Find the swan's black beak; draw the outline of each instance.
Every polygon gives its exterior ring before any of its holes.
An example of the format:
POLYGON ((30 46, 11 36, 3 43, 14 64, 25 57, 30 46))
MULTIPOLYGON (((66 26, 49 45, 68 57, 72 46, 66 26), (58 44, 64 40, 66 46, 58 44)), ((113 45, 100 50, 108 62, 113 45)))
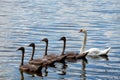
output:
POLYGON ((66 36, 65 38, 64 36, 60 38, 59 41, 62 40, 66 40, 66 36))
POLYGON ((16 51, 20 50, 24 50, 24 47, 21 47, 16 50, 16 51))
POLYGON ((19 48, 15 51, 21 50, 21 48, 19 48))
POLYGON ((49 40, 46 38, 45 38, 40 41, 43 41, 47 42, 49 40))
POLYGON ((32 45, 30 44, 26 47, 30 47, 32 45))
POLYGON ((28 47, 35 46, 35 45, 36 44, 32 43, 28 45, 28 47))
POLYGON ((59 41, 63 40, 61 39, 60 37, 59 41))
POLYGON ((80 33, 84 30, 80 29, 79 32, 80 33))
POLYGON ((43 39, 39 41, 45 41, 43 39))
POLYGON ((18 51, 20 49, 15 50, 18 51))

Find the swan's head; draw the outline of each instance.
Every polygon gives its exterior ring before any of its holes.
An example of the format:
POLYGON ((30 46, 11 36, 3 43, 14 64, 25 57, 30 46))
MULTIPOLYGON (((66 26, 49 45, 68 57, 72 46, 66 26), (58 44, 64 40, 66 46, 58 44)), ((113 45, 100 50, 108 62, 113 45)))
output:
POLYGON ((66 41, 66 36, 65 38, 64 36, 59 39, 60 40, 66 41))
POLYGON ((21 47, 16 50, 18 51, 19 50, 24 51, 25 50, 24 47, 21 47))
POLYGON ((84 28, 82 29, 80 29, 79 33, 82 33, 80 32, 85 33, 88 31, 84 28))
POLYGON ((41 41, 47 42, 48 44, 48 39, 46 38, 42 39, 41 41))
POLYGON ((27 46, 31 47, 35 47, 35 45, 36 44, 32 43, 27 46))

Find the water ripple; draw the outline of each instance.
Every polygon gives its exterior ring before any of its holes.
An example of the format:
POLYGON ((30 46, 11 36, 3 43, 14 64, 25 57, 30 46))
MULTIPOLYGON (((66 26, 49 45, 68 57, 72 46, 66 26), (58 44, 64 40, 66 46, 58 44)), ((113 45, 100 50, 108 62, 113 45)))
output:
POLYGON ((104 0, 99 1, 97 0, 93 0, 87 1, 83 0, 79 1, 80 0, 69 0, 71 1, 63 0, 59 1, 55 0, 50 1, 46 0, 34 0, 36 1, 29 0, 31 1, 23 0, 20 1, 16 0, 0 0, 0 11, 1 9, 0 16, 0 52, 0 79, 3 80, 8 80, 6 79, 13 80, 19 80, 20 78, 20 73, 18 68, 21 60, 21 52, 16 51, 19 47, 24 46, 25 48, 25 64, 27 64, 30 58, 31 54, 31 48, 27 47, 33 41, 36 45, 35 58, 42 58, 44 53, 45 47, 45 43, 41 41, 44 38, 48 38, 49 40, 48 54, 54 53, 60 55, 62 48, 63 42, 58 40, 61 38, 59 37, 66 36, 67 39, 66 52, 73 51, 78 53, 80 49, 82 44, 84 34, 82 33, 78 33, 80 28, 86 28, 88 32, 86 48, 87 49, 95 47, 97 48, 104 49, 110 46, 111 48, 110 52, 107 57, 95 56, 87 56, 87 63, 85 63, 81 60, 76 61, 72 62, 69 62, 65 61, 67 66, 63 66, 60 63, 56 64, 57 68, 53 68, 51 67, 47 69, 48 73, 43 71, 43 78, 39 75, 35 76, 36 77, 31 77, 31 75, 27 74, 24 73, 24 79, 34 79, 39 80, 37 79, 66 80, 76 80, 80 79, 84 80, 88 79, 90 80, 97 79, 101 80, 106 79, 119 79, 120 65, 119 66, 120 61, 119 56, 120 58, 119 41, 120 37, 119 36, 120 31, 119 24, 120 20, 119 19, 119 13, 120 13, 118 0, 109 1, 109 0, 104 1, 104 0))

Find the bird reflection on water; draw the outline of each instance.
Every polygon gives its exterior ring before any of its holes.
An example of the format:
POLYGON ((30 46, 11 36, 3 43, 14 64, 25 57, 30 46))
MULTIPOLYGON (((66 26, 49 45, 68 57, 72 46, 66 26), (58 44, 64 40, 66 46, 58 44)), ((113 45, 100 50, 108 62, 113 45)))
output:
MULTIPOLYGON (((52 72, 54 72, 59 75, 63 75, 61 76, 65 75, 63 76, 70 74, 68 73, 72 73, 68 71, 67 68, 70 68, 68 67, 70 63, 71 64, 76 63, 81 63, 78 65, 81 65, 81 68, 79 73, 80 77, 81 80, 86 80, 86 76, 87 78, 86 73, 87 75, 86 70, 86 66, 89 62, 88 59, 86 59, 89 58, 96 59, 94 60, 99 59, 103 59, 108 60, 108 56, 87 56, 87 58, 86 58, 78 59, 75 60, 75 58, 73 62, 72 60, 67 61, 66 59, 66 61, 62 63, 63 62, 56 63, 55 66, 51 67, 55 70, 52 72)), ((24 77, 23 73, 30 75, 32 75, 32 77, 39 76, 37 77, 43 78, 47 77, 49 73, 52 73, 46 70, 52 66, 46 66, 48 67, 44 67, 43 70, 39 71, 41 72, 32 73, 28 72, 24 72, 20 71, 21 75, 21 80, 25 80, 24 77)))
POLYGON ((85 67, 86 69, 86 64, 87 62, 88 64, 87 59, 82 59, 81 62, 82 67, 81 68, 82 73, 81 73, 80 77, 82 77, 82 80, 86 80, 86 72, 85 67))
POLYGON ((33 77, 35 77, 35 75, 40 77, 43 78, 43 77, 48 75, 47 67, 46 69, 45 67, 44 73, 44 75, 42 71, 36 72, 26 72, 19 70, 20 71, 21 79, 22 80, 26 80, 24 77, 24 73, 32 76, 33 77))
POLYGON ((66 70, 68 66, 66 63, 61 63, 61 65, 62 65, 60 69, 61 73, 58 74, 60 75, 66 75, 66 71, 68 70, 66 70))

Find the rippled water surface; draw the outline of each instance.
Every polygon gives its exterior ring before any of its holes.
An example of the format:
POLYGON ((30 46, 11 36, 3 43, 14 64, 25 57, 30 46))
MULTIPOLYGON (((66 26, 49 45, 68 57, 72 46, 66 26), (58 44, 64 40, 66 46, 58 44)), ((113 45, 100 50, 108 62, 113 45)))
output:
POLYGON ((51 67, 47 69, 47 73, 45 73, 43 68, 42 75, 42 76, 35 75, 35 77, 31 77, 33 76, 25 73, 23 73, 24 80, 41 80, 39 79, 48 80, 103 80, 119 80, 120 78, 120 23, 120 1, 118 0, 0 0, 0 56, 0 80, 21 80, 22 76, 20 73, 19 68, 20 63, 21 59, 21 52, 15 50, 22 46, 26 48, 25 61, 26 64, 29 60, 31 55, 31 48, 27 47, 31 42, 35 42, 36 46, 35 58, 42 57, 44 52, 45 44, 46 43, 39 41, 44 38, 48 38, 49 40, 49 49, 48 53, 55 53, 59 55, 61 51, 62 47, 62 42, 58 40, 60 37, 65 36, 67 37, 67 45, 66 52, 68 51, 79 52, 83 39, 83 33, 78 33, 80 28, 86 28, 88 32, 86 50, 90 48, 96 47, 97 48, 103 49, 110 46, 111 48, 110 53, 109 51, 108 57, 91 56, 87 56, 87 60, 88 62, 86 64, 84 60, 79 60, 76 62, 67 62, 66 65, 68 66, 62 66, 62 64, 56 63, 57 68, 53 68, 51 67))

